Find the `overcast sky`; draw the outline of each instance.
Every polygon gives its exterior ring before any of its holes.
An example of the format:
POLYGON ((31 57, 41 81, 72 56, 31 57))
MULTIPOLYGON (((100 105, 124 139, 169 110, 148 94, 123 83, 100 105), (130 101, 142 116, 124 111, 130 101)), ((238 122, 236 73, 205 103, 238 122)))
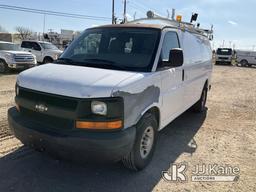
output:
MULTIPOLYGON (((149 9, 153 10, 163 16, 167 16, 167 9, 175 8, 177 13, 183 15, 183 20, 189 21, 193 11, 199 13, 198 21, 200 22, 202 27, 210 28, 211 24, 214 24, 215 35, 214 46, 215 48, 221 45, 224 39, 226 48, 236 43, 236 48, 241 48, 252 49, 253 45, 256 45, 256 40, 255 36, 256 24, 255 17, 256 19, 256 0, 250 0, 243 1, 239 0, 181 0, 128 0, 127 10, 128 16, 132 17, 136 11, 136 17, 143 17, 149 9)), ((38 9, 88 15, 97 16, 111 17, 111 6, 112 0, 43 0, 0 0, 0 4, 19 6, 38 9)), ((43 15, 37 14, 20 12, 9 10, 0 9, 0 26, 4 27, 7 31, 13 32, 15 30, 15 26, 23 26, 28 27, 34 31, 39 32, 43 32, 43 15)), ((62 29, 68 29, 81 31, 89 27, 97 25, 105 24, 109 21, 102 21, 75 19, 55 16, 46 16, 46 30, 51 29, 58 32, 62 29)), ((116 0, 116 14, 118 17, 122 17, 123 5, 123 0, 116 0)))

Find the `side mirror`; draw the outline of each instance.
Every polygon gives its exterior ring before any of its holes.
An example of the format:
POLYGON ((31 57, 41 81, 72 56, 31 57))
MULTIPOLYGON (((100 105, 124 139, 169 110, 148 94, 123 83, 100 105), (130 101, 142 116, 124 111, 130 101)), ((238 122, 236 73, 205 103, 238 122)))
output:
POLYGON ((183 65, 184 61, 183 50, 179 48, 174 48, 176 49, 171 49, 169 55, 169 65, 172 67, 178 67, 183 65))

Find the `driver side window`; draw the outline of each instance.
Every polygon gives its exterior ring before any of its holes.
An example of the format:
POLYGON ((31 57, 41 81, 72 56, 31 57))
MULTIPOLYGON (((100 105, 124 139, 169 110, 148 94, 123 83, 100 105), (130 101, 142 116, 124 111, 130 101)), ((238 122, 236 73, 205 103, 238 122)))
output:
POLYGON ((161 61, 167 61, 169 60, 169 56, 170 50, 176 48, 180 48, 179 42, 178 40, 178 36, 176 32, 167 32, 164 39, 162 50, 161 57, 161 61))
POLYGON ((96 34, 91 34, 87 36, 81 41, 79 43, 74 50, 74 55, 83 54, 88 54, 97 55, 99 52, 99 46, 101 39, 101 34, 94 33, 96 34))

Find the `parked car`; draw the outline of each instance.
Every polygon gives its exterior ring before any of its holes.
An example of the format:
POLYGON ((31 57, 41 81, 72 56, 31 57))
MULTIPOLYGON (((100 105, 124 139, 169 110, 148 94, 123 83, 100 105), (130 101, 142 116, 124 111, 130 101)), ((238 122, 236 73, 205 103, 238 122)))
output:
POLYGON ((53 152, 59 155, 66 154, 70 157, 88 158, 117 161, 122 160, 125 166, 134 170, 140 170, 147 166, 153 156, 158 136, 158 132, 164 128, 177 117, 191 107, 197 112, 204 112, 208 91, 211 87, 212 61, 212 52, 208 37, 199 28, 185 27, 179 28, 180 24, 170 21, 170 25, 133 23, 118 25, 111 25, 95 27, 84 31, 82 35, 71 43, 55 64, 46 64, 22 73, 17 77, 16 95, 15 100, 18 107, 9 109, 8 115, 9 119, 9 125, 14 132, 15 136, 24 143, 35 148, 53 152))
POLYGON ((250 51, 240 50, 236 50, 236 52, 237 62, 242 66, 247 66, 252 67, 250 66, 256 65, 256 51, 250 51))
POLYGON ((216 64, 226 64, 231 65, 232 63, 233 56, 233 52, 231 48, 218 48, 216 52, 216 64))
POLYGON ((0 73, 5 73, 9 71, 11 69, 25 69, 30 68, 36 66, 37 63, 36 58, 33 54, 22 51, 19 45, 12 43, 8 42, 0 41, 0 73))
POLYGON ((51 43, 42 41, 34 41, 30 40, 28 41, 22 41, 21 46, 24 50, 32 53, 36 56, 38 63, 44 63, 42 64, 48 63, 52 63, 53 61, 58 59, 58 58, 62 53, 63 52, 56 47, 56 46, 51 43))

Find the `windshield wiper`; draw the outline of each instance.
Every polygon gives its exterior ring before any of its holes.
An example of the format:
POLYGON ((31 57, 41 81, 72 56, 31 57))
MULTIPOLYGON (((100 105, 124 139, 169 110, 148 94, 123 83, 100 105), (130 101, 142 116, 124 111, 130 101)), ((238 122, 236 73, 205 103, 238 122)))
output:
POLYGON ((60 63, 58 64, 62 63, 66 64, 74 62, 72 61, 74 60, 67 58, 59 58, 55 61, 53 62, 56 63, 60 63))
POLYGON ((88 62, 86 66, 91 67, 104 68, 111 69, 126 70, 127 70, 127 68, 123 66, 118 65, 113 61, 102 59, 86 59, 83 61, 88 62))
POLYGON ((112 61, 101 59, 86 59, 82 62, 80 61, 76 61, 69 58, 59 58, 59 59, 54 62, 54 63, 59 64, 75 65, 89 67, 101 68, 112 69, 123 70, 127 70, 127 68, 122 66, 117 65, 114 61, 112 61))
POLYGON ((54 63, 61 64, 66 64, 69 65, 67 64, 74 65, 79 65, 84 66, 88 63, 86 62, 82 62, 73 60, 69 58, 60 58, 55 61, 54 62, 54 63))

